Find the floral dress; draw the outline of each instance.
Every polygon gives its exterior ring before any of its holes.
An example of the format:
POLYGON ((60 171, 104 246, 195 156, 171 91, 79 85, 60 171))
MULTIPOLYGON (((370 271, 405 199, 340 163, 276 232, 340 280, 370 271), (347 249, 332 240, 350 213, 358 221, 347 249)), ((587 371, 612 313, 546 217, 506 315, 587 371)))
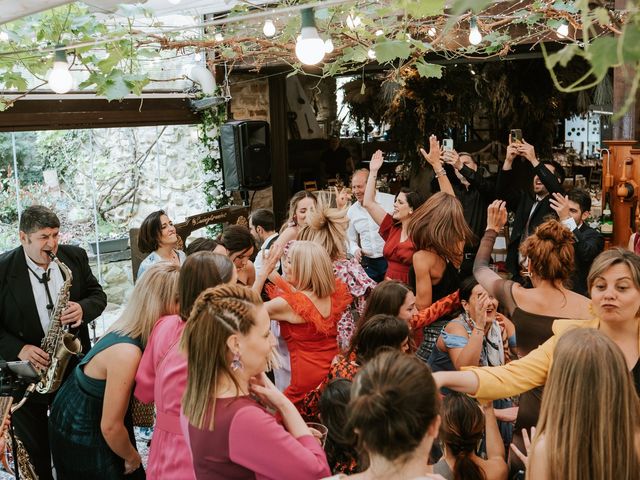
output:
POLYGON ((348 260, 344 259, 333 261, 333 268, 336 278, 346 284, 353 299, 350 308, 346 309, 342 315, 338 323, 338 334, 337 339, 339 347, 343 352, 348 350, 355 327, 358 318, 363 315, 369 293, 378 284, 368 276, 361 265, 353 260, 348 260))

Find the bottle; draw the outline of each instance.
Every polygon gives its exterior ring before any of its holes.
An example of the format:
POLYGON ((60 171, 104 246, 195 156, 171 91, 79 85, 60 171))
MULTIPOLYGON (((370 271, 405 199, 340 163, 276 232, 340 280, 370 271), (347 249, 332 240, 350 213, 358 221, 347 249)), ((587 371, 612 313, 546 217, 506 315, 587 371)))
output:
POLYGON ((606 238, 612 237, 613 231, 613 221, 608 201, 605 205, 605 209, 603 210, 600 225, 600 233, 606 238))

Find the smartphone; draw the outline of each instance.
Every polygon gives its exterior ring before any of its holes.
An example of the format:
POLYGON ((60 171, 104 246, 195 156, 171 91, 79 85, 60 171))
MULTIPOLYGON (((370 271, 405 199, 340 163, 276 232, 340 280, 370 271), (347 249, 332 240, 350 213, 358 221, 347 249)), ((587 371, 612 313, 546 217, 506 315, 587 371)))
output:
POLYGON ((40 376, 29 361, 14 361, 12 362, 7 362, 7 366, 11 372, 19 377, 28 379, 39 380, 40 376))
POLYGON ((511 129, 510 133, 511 135, 511 142, 517 142, 521 143, 522 141, 522 130, 520 129, 511 129))
POLYGON ((442 143, 444 151, 452 151, 454 148, 454 144, 453 139, 443 139, 442 143))

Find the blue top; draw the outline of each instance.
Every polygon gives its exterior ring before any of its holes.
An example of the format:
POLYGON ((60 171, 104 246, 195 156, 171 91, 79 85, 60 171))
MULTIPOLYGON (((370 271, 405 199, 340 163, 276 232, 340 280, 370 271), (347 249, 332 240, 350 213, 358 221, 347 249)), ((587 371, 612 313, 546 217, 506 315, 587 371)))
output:
MULTIPOLYGON (((146 270, 151 266, 164 260, 154 251, 145 258, 141 263, 138 270, 137 278, 139 279, 146 270)), ((180 265, 183 265, 186 259, 186 254, 181 250, 174 250, 178 257, 180 265)))

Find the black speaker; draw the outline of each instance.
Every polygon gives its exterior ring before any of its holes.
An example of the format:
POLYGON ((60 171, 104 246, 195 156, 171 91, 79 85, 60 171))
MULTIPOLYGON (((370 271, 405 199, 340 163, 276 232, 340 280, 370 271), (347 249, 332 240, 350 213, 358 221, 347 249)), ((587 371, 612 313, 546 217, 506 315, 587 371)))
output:
POLYGON ((247 121, 231 121, 222 125, 220 131, 220 147, 223 164, 224 181, 226 190, 254 190, 266 187, 271 184, 271 164, 269 126, 267 122, 245 120, 247 121))

